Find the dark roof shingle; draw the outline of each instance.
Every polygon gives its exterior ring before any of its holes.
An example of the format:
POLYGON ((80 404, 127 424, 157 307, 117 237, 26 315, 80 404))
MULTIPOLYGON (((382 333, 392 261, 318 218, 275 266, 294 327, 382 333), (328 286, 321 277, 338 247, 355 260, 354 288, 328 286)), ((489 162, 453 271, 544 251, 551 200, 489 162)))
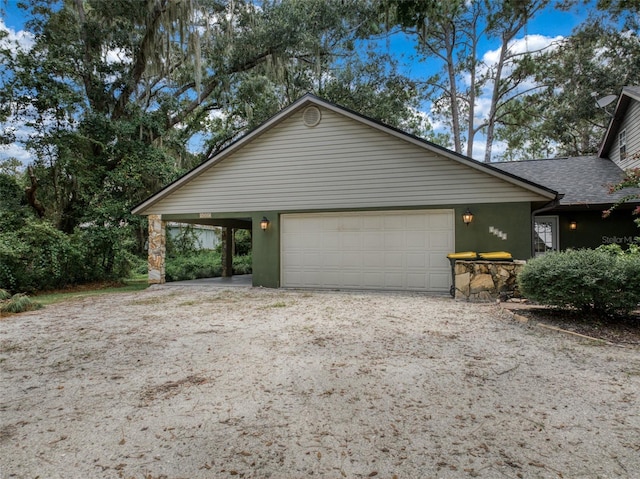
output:
POLYGON ((576 157, 493 163, 491 165, 504 171, 550 188, 565 196, 559 201, 561 206, 595 204, 608 204, 613 203, 632 191, 628 190, 609 194, 609 185, 619 183, 624 176, 624 172, 613 161, 592 156, 586 157, 576 157))

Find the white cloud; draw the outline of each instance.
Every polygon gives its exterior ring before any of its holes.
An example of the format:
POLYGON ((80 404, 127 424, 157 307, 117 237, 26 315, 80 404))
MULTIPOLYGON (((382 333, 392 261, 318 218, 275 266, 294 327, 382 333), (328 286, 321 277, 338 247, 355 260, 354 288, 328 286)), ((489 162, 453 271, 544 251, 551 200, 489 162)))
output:
POLYGON ((104 61, 108 64, 132 64, 132 59, 125 50, 118 48, 116 49, 107 50, 104 54, 104 61))
POLYGON ((3 19, 0 17, 0 30, 9 34, 0 41, 0 46, 14 52, 17 51, 27 51, 31 49, 34 44, 34 37, 32 33, 24 30, 15 31, 15 30, 6 26, 3 19))
POLYGON ((13 143, 5 146, 0 146, 0 160, 3 160, 11 158, 15 158, 25 165, 31 162, 32 156, 26 149, 17 143, 13 143))
MULTIPOLYGON (((537 34, 531 34, 514 40, 509 43, 508 48, 511 54, 519 54, 527 52, 533 53, 538 52, 547 51, 554 48, 561 43, 564 38, 563 36, 550 37, 537 34)), ((501 49, 501 47, 488 51, 483 55, 482 60, 488 67, 494 66, 498 63, 501 49)))
MULTIPOLYGON (((483 138, 474 140, 473 145, 473 158, 478 161, 484 161, 484 158, 486 150, 486 140, 483 138)), ((494 141, 492 145, 492 157, 495 158, 502 156, 506 152, 507 148, 507 143, 502 141, 494 141)))

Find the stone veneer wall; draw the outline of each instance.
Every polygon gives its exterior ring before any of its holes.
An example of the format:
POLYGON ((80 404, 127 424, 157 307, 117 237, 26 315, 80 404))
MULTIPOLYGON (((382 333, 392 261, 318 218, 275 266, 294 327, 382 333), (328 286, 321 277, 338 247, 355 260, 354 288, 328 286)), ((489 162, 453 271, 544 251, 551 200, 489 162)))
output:
POLYGON ((512 262, 502 261, 459 261, 455 265, 455 298, 471 301, 491 301, 497 299, 508 299, 514 297, 519 297, 516 278, 526 262, 517 260, 512 262))
POLYGON ((148 284, 160 284, 165 283, 165 264, 166 242, 166 226, 160 215, 149 215, 148 218, 148 284))

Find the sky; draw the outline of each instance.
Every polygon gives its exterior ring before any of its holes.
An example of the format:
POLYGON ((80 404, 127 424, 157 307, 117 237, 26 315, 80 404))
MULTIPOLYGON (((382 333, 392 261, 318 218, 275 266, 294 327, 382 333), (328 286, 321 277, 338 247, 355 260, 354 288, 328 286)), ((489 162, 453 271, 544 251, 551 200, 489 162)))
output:
MULTIPOLYGON (((525 32, 517 38, 513 47, 519 50, 533 50, 544 47, 569 35, 589 14, 589 8, 583 6, 582 9, 565 12, 547 8, 529 23, 525 32)), ((411 39, 400 33, 382 42, 380 47, 388 50, 395 56, 401 59, 402 65, 401 72, 413 78, 423 79, 432 74, 428 62, 420 61, 413 56, 414 48, 411 39)), ((28 48, 31 41, 31 35, 23 30, 26 19, 21 11, 17 6, 18 0, 5 0, 0 6, 4 11, 0 16, 0 28, 9 32, 9 38, 28 48)), ((18 142, 10 145, 0 146, 0 161, 13 157, 28 165, 33 156, 18 142)), ((490 64, 496 57, 500 44, 484 42, 481 46, 482 58, 490 64)), ((484 156, 484 138, 480 134, 474 143, 474 159, 482 160, 484 156)), ((490 99, 486 93, 478 99, 477 112, 479 116, 486 112, 490 104, 490 99)), ((24 126, 17 123, 13 125, 19 139, 28 133, 24 126)), ((493 148, 494 154, 500 154, 506 146, 496 142, 493 148)), ((432 127, 437 132, 443 128, 437 121, 431 120, 432 127)), ((428 105, 424 104, 424 114, 427 118, 431 118, 428 105)))

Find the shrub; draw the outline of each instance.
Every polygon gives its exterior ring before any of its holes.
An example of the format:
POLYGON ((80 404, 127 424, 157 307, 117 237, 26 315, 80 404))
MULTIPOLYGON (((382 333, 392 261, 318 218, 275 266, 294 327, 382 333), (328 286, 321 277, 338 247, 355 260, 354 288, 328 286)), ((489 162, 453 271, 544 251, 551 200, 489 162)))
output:
POLYGON ((34 301, 26 295, 20 293, 13 295, 9 300, 3 301, 1 306, 0 311, 4 313, 20 313, 40 309, 43 307, 40 303, 34 301))
POLYGON ((619 254, 615 251, 603 250, 589 250, 585 249, 549 253, 529 261, 518 277, 519 288, 523 295, 542 304, 563 308, 572 308, 607 315, 626 315, 640 304, 640 253, 619 254))
POLYGON ((166 259, 165 270, 166 281, 175 281, 190 280, 209 277, 216 277, 221 275, 221 263, 219 254, 212 251, 203 250, 189 255, 181 256, 176 256, 166 259))
POLYGON ((30 219, 20 229, 5 232, 0 235, 0 286, 10 291, 16 291, 29 292, 66 286, 74 282, 76 278, 75 269, 83 263, 81 253, 65 234, 61 232, 45 221, 30 219))
POLYGON ((233 259, 233 274, 250 274, 252 271, 252 257, 250 252, 242 256, 235 256, 233 259))
MULTIPOLYGON (((219 252, 207 250, 201 250, 188 255, 182 256, 167 257, 165 265, 165 277, 167 281, 178 281, 221 276, 222 272, 221 257, 219 252)), ((251 255, 237 256, 233 258, 233 274, 247 274, 251 273, 251 255)))

